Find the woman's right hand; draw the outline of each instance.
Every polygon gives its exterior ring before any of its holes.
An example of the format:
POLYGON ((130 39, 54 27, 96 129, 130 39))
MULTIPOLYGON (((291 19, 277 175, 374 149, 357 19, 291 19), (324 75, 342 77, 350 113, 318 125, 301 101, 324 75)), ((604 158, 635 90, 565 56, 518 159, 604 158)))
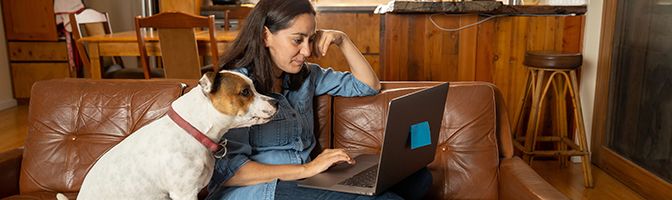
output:
POLYGON ((346 162, 350 164, 354 164, 355 160, 348 155, 344 149, 326 149, 315 158, 315 159, 308 163, 304 164, 305 169, 305 177, 311 177, 322 172, 326 170, 331 166, 337 163, 342 162, 346 162))
POLYGON ((317 57, 325 56, 331 44, 335 44, 336 46, 340 47, 344 40, 349 40, 347 34, 341 31, 335 30, 328 30, 320 29, 315 32, 312 47, 312 54, 317 57))

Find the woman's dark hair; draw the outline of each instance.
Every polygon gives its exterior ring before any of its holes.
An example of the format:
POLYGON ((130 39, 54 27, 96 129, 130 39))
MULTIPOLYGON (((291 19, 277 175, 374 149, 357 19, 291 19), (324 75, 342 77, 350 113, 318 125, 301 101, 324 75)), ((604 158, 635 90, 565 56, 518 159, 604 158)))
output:
MULTIPOLYGON (((245 23, 237 37, 229 48, 226 54, 220 61, 221 65, 220 69, 233 69, 243 67, 247 68, 249 76, 253 80, 256 90, 263 94, 271 93, 273 88, 273 80, 272 69, 277 66, 273 61, 269 50, 265 47, 264 27, 266 27, 273 33, 288 28, 296 17, 302 14, 308 14, 317 15, 309 0, 261 0, 256 5, 247 18, 245 23)), ((309 69, 304 65, 298 74, 291 74, 283 73, 283 75, 288 75, 290 79, 290 90, 296 90, 303 82, 309 73, 309 69)))

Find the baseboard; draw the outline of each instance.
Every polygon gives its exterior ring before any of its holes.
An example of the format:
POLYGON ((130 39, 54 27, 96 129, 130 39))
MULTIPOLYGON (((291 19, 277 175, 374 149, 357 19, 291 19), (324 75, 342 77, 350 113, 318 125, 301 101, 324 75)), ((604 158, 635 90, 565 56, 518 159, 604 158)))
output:
POLYGON ((0 110, 2 110, 13 107, 17 106, 17 102, 16 99, 15 99, 11 98, 13 99, 8 99, 0 101, 0 110))

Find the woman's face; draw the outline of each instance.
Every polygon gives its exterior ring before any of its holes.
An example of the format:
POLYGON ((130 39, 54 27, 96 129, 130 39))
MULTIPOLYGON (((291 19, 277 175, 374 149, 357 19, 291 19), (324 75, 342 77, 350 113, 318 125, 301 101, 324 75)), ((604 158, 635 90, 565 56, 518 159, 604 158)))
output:
POLYGON ((266 45, 269 49, 273 61, 279 69, 287 73, 295 74, 299 72, 307 57, 311 56, 310 39, 315 32, 315 16, 311 14, 302 14, 295 17, 288 28, 271 33, 267 28, 266 30, 265 39, 266 45))

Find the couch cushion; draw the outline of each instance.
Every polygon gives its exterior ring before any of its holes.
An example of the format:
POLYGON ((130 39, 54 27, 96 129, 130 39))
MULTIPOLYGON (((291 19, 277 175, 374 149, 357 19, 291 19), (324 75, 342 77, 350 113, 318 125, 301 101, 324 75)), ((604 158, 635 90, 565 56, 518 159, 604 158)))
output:
MULTIPOLYGON (((51 200, 55 199, 57 192, 52 192, 42 191, 40 192, 36 192, 24 193, 20 195, 16 195, 8 197, 2 200, 51 200)), ((76 199, 77 195, 77 193, 64 193, 65 196, 69 199, 76 199)))
POLYGON ((100 81, 75 79, 39 81, 33 86, 29 110, 29 129, 25 144, 25 148, 20 179, 20 193, 25 194, 55 191, 72 192, 78 191, 85 175, 96 160, 105 152, 134 131, 148 123, 164 115, 170 103, 182 94, 183 85, 180 81, 170 80, 108 80, 100 81))
POLYGON ((313 103, 315 111, 314 124, 315 124, 314 129, 315 138, 317 138, 317 147, 311 153, 312 158, 317 156, 321 150, 332 147, 332 139, 331 135, 332 127, 331 125, 332 121, 332 97, 328 95, 324 95, 314 98, 314 103, 313 103))
MULTIPOLYGON (((434 178, 434 182, 429 197, 433 199, 497 199, 498 183, 497 173, 499 160, 496 131, 496 107, 494 86, 488 83, 469 83, 451 83, 447 98, 446 107, 435 160, 429 166, 434 178)), ((384 82, 381 94, 369 97, 351 98, 335 97, 333 101, 333 139, 335 148, 344 148, 357 152, 371 153, 379 151, 382 138, 388 103, 392 98, 418 90, 438 83, 426 82, 384 82)))

